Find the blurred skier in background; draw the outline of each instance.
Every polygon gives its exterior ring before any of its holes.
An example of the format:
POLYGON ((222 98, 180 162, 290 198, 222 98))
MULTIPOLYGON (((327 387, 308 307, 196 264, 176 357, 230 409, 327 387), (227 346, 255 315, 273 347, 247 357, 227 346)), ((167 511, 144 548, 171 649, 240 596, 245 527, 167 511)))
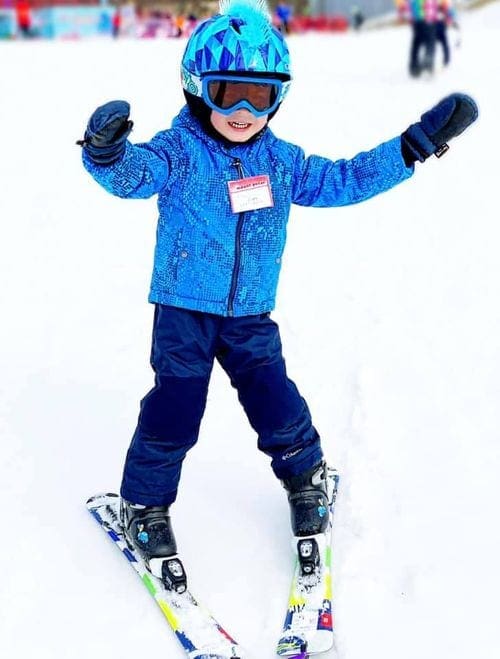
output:
POLYGON ((278 27, 280 31, 288 35, 290 31, 290 23, 293 13, 293 9, 291 5, 283 1, 276 6, 275 12, 277 19, 278 27))
POLYGON ((117 7, 114 12, 112 19, 112 35, 115 39, 119 37, 121 29, 122 23, 122 19, 121 8, 117 7))
MULTIPOLYGON (((409 72, 412 77, 418 77, 424 72, 433 73, 435 65, 435 54, 439 20, 450 20, 451 14, 451 5, 450 0, 396 0, 397 9, 401 20, 410 23, 412 27, 412 36, 410 48, 409 72)), ((446 51, 449 62, 449 50, 445 32, 441 31, 440 35, 444 40, 443 47, 446 51)))
POLYGON ((15 7, 17 28, 18 30, 18 34, 23 38, 29 38, 33 36, 32 27, 32 18, 31 9, 28 0, 17 0, 15 7))
POLYGON ((361 28, 365 20, 365 16, 359 6, 355 5, 351 9, 351 22, 352 26, 355 31, 359 31, 361 28))
POLYGON ((452 4, 452 0, 442 0, 439 6, 438 17, 436 24, 436 41, 441 45, 443 52, 443 65, 447 67, 450 62, 451 54, 448 37, 448 28, 451 27, 459 31, 459 26, 457 20, 456 11, 452 4))

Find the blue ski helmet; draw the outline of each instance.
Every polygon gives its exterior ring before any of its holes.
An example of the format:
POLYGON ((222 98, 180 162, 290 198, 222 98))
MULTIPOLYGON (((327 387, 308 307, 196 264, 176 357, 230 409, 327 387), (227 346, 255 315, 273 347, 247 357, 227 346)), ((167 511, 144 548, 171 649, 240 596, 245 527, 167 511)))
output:
POLYGON ((275 77, 283 80, 280 103, 286 95, 291 80, 289 51, 283 36, 271 23, 265 0, 220 0, 220 13, 201 23, 195 30, 189 39, 182 60, 181 69, 183 89, 196 97, 202 97, 202 79, 204 75, 223 72, 227 74, 275 77))

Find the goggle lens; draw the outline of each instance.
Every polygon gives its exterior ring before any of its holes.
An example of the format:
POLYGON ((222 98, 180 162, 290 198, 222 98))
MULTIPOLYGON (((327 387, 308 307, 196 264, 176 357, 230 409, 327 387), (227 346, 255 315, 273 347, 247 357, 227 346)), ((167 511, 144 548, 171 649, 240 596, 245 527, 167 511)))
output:
POLYGON ((227 109, 232 107, 242 100, 247 100, 257 111, 263 111, 271 107, 277 96, 277 90, 275 85, 268 83, 240 82, 232 82, 225 80, 214 80, 208 83, 208 91, 209 97, 213 104, 222 109, 227 109))
POLYGON ((230 78, 214 77, 205 79, 203 91, 205 100, 210 107, 228 114, 239 107, 245 107, 259 114, 269 113, 277 107, 281 90, 281 82, 277 80, 251 80, 241 79, 235 80, 230 78))

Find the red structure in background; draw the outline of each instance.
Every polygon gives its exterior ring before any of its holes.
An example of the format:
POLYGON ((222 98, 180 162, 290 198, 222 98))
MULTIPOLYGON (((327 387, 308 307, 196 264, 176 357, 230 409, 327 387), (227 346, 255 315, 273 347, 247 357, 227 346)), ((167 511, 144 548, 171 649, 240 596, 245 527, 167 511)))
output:
POLYGON ((343 16, 332 16, 320 15, 318 16, 297 16, 292 19, 290 27, 292 33, 300 33, 308 31, 331 32, 343 32, 349 30, 349 20, 343 16))

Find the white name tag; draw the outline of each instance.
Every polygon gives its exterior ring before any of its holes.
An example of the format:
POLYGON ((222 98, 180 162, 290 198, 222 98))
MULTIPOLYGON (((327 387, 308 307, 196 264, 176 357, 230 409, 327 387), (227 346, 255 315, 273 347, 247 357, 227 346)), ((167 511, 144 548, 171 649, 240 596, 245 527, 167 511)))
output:
POLYGON ((270 207, 274 206, 269 176, 267 175, 260 175, 236 180, 228 182, 229 193, 232 211, 235 213, 239 213, 247 211, 270 207))

